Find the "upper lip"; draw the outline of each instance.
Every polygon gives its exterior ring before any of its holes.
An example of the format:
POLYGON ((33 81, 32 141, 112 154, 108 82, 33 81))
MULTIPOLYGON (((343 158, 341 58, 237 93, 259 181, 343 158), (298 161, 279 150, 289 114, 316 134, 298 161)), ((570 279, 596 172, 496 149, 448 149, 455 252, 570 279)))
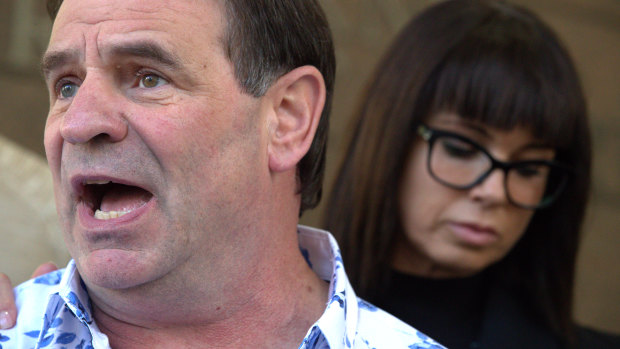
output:
POLYGON ((143 184, 137 182, 129 179, 117 177, 109 175, 103 174, 77 174, 70 177, 71 190, 74 197, 78 198, 82 198, 85 193, 85 189, 87 184, 94 184, 91 182, 110 182, 124 185, 137 187, 149 192, 152 193, 152 190, 143 184))

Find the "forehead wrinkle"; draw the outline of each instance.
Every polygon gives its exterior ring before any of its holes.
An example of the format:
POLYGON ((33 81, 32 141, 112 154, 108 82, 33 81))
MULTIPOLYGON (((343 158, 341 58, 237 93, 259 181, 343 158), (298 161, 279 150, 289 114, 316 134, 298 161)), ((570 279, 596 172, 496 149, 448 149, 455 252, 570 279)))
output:
MULTIPOLYGON (((81 33, 81 42, 71 42, 69 45, 61 40, 60 45, 54 41, 54 29, 52 29, 52 36, 48 45, 48 51, 44 53, 40 64, 42 73, 46 79, 52 71, 68 65, 75 64, 85 59, 87 43, 87 34, 84 32, 81 33), (60 48, 54 48, 54 46, 60 46, 60 48), (78 47, 82 45, 82 49, 78 47)), ((92 25, 82 21, 77 24, 83 24, 92 25)), ((99 33, 98 31, 95 37, 98 37, 99 33)))
MULTIPOLYGON (((179 16, 159 16, 153 19, 148 14, 164 11, 170 13, 176 13, 193 16, 200 15, 195 12, 187 13, 187 7, 163 6, 154 8, 134 6, 130 6, 112 9, 97 9, 94 16, 92 8, 86 10, 84 15, 69 12, 69 18, 58 16, 55 25, 59 25, 64 18, 63 34, 67 29, 68 25, 75 25, 86 26, 85 30, 81 29, 84 48, 77 48, 77 62, 68 62, 74 63, 96 57, 101 64, 108 60, 139 58, 162 65, 183 75, 186 79, 194 81, 192 75, 188 73, 188 65, 193 64, 205 65, 203 57, 193 57, 188 61, 177 48, 177 44, 181 45, 189 42, 196 34, 187 31, 176 33, 177 37, 174 41, 166 37, 160 37, 162 31, 168 37, 171 32, 163 29, 170 27, 178 27, 179 16), (109 29, 108 22, 115 22, 112 32, 108 33, 109 29), (91 50, 86 49, 90 42, 91 50), (165 27, 160 27, 161 23, 165 23, 165 27)), ((225 49, 221 39, 226 21, 225 15, 219 17, 223 25, 217 29, 209 25, 205 27, 215 35, 210 42, 210 46, 223 53, 225 49)), ((63 45, 68 43, 67 35, 61 36, 58 30, 58 45, 63 45)), ((215 3, 219 13, 223 15, 221 4, 215 3)), ((42 63, 42 68, 51 66, 42 63)), ((59 52, 64 47, 58 47, 59 52)))

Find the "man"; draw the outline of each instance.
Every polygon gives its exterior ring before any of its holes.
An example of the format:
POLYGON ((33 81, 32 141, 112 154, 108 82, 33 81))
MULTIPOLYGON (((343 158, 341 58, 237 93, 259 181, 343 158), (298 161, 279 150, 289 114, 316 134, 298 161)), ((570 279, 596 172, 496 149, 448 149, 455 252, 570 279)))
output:
POLYGON ((15 288, 20 315, 15 328, 0 331, 2 348, 27 347, 129 348, 136 347, 300 348, 379 347, 391 348, 438 347, 433 341, 389 315, 357 299, 345 276, 335 242, 328 233, 296 225, 300 213, 316 204, 320 195, 329 104, 333 86, 334 62, 331 37, 322 11, 315 1, 200 0, 67 0, 47 3, 55 22, 42 65, 51 100, 44 141, 54 183, 57 208, 67 247, 73 258, 65 270, 47 274, 15 288))

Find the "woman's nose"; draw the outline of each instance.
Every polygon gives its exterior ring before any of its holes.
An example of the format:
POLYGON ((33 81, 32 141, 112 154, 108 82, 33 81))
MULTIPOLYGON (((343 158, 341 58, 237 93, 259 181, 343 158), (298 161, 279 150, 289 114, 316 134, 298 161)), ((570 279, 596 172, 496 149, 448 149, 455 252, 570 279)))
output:
POLYGON ((498 204, 508 202, 505 184, 505 173, 502 169, 496 168, 479 184, 469 190, 469 195, 473 200, 491 204, 498 204))

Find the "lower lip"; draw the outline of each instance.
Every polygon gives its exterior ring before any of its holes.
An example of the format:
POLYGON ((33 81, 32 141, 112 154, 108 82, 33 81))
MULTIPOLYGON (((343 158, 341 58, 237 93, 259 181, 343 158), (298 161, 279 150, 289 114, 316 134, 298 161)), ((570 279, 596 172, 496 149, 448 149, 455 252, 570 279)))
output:
POLYGON ((79 203, 77 208, 77 212, 81 225, 87 230, 107 229, 111 227, 127 224, 138 219, 149 211, 155 204, 155 199, 151 198, 147 203, 120 217, 106 220, 95 219, 93 210, 83 202, 79 203))
POLYGON ((462 242, 468 245, 482 247, 492 244, 497 241, 499 237, 497 233, 492 231, 486 230, 480 230, 468 225, 464 225, 455 223, 448 224, 452 231, 457 238, 462 242))

